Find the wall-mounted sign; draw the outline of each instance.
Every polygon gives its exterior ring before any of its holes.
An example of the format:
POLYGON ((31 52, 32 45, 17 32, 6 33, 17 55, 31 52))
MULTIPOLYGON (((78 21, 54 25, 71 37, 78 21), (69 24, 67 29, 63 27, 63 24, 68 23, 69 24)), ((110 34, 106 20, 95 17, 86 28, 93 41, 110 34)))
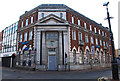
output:
POLYGON ((95 46, 95 47, 100 48, 100 46, 96 45, 95 46))
POLYGON ((26 42, 22 42, 22 45, 29 43, 27 40, 26 42))

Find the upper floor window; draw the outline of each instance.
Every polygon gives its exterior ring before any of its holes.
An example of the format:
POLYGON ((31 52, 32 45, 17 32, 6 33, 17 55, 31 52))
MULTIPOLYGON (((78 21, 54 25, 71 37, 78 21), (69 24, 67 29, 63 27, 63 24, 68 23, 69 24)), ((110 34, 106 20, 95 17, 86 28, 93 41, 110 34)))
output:
POLYGON ((27 32, 25 32, 24 37, 24 41, 27 41, 27 32))
POLYGON ((79 41, 83 40, 82 39, 82 34, 83 33, 79 32, 79 41))
POLYGON ((60 18, 64 17, 63 16, 63 13, 60 13, 60 18))
POLYGON ((53 39, 53 33, 51 33, 51 39, 53 39))
POLYGON ((91 44, 94 44, 93 37, 91 37, 91 44))
POLYGON ((96 37, 96 45, 98 45, 98 39, 96 37))
POLYGON ((58 37, 58 34, 56 32, 55 34, 55 39, 59 38, 58 37))
POLYGON ((105 41, 103 41, 103 45, 105 46, 105 41))
POLYGON ((42 18, 44 18, 44 13, 42 13, 42 18))
POLYGON ((100 28, 99 30, 99 34, 101 34, 100 28))
POLYGON ((100 44, 102 47, 102 40, 100 40, 100 44))
POLYGON ((87 26, 85 22, 84 25, 85 29, 87 29, 87 26))
POLYGON ((74 17, 72 17, 72 22, 74 25, 74 17))
POLYGON ((106 38, 107 37, 107 33, 105 33, 106 38))
POLYGON ((49 39, 49 33, 47 33, 46 36, 47 39, 49 39))
POLYGON ((95 33, 97 33, 96 28, 95 26, 94 29, 95 33))
POLYGON ((26 19, 26 27, 28 24, 28 19, 26 19))
POLYGON ((85 37, 85 41, 88 43, 89 42, 88 39, 88 35, 86 33, 85 37))
POLYGON ((104 31, 102 31, 102 36, 104 36, 104 31))
POLYGON ((78 25, 81 26, 80 20, 78 20, 78 25))
POLYGON ((92 26, 90 24, 90 31, 92 31, 92 26))
POLYGON ((31 17, 31 25, 33 22, 33 17, 31 17))
POLYGON ((72 32, 72 39, 75 40, 76 40, 76 33, 74 29, 72 32))
POLYGON ((29 34, 29 40, 32 40, 32 31, 30 31, 29 34))
POLYGON ((22 20, 21 27, 22 29, 23 27, 23 22, 22 20))
POLYGON ((22 33, 20 36, 20 42, 22 42, 22 33))

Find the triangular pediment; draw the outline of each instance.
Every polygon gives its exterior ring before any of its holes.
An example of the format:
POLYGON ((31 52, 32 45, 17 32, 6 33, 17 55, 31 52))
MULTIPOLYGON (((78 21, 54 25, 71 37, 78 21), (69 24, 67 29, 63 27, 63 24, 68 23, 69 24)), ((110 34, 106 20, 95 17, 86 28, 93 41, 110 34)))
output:
POLYGON ((65 20, 63 19, 62 19, 59 17, 53 14, 51 14, 39 20, 37 24, 36 22, 36 25, 61 25, 65 24, 65 25, 69 23, 65 20))

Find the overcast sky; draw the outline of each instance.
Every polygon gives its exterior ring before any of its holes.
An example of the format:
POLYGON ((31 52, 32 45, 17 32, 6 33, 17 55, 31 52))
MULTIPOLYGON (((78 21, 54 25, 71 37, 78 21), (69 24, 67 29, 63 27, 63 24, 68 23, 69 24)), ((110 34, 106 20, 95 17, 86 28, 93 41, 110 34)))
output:
POLYGON ((107 15, 106 8, 102 6, 104 2, 109 2, 107 1, 111 2, 109 4, 109 8, 110 16, 114 17, 114 19, 111 19, 111 25, 114 36, 115 46, 116 50, 118 47, 118 3, 120 0, 1 0, 0 3, 0 31, 2 31, 5 27, 9 26, 15 22, 19 20, 19 16, 23 14, 24 14, 25 11, 28 11, 36 7, 41 4, 64 4, 68 6, 82 14, 95 21, 98 23, 102 23, 103 26, 108 27, 108 23, 106 19, 105 21, 104 18, 108 16, 107 15))

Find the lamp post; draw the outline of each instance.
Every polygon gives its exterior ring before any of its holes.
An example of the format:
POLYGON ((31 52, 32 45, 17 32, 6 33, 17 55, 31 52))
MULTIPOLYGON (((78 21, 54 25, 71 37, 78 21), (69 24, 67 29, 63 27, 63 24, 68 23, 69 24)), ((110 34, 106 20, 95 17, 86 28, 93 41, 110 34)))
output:
POLYGON ((113 80, 119 80, 118 69, 117 61, 116 61, 115 57, 114 48, 113 35, 111 28, 111 26, 110 19, 113 18, 109 16, 108 6, 109 2, 105 3, 104 2, 103 6, 106 6, 107 14, 107 18, 106 19, 108 20, 109 28, 110 36, 111 40, 112 54, 112 76, 113 80))

